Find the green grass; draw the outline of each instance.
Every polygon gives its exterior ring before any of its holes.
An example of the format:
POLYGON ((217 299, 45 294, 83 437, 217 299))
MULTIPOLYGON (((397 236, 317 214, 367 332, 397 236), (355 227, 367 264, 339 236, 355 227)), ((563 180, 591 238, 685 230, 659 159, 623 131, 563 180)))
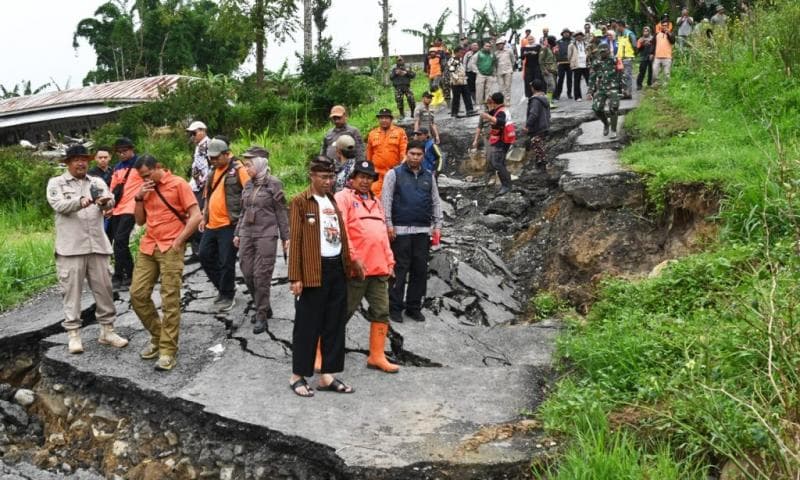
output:
POLYGON ((565 438, 569 446, 552 469, 535 474, 540 478, 703 478, 727 462, 744 468, 746 478, 771 479, 795 478, 800 470, 800 322, 800 256, 797 251, 800 222, 800 141, 796 127, 800 103, 800 81, 789 72, 800 71, 800 56, 788 49, 799 43, 788 34, 800 18, 800 4, 782 0, 755 12, 755 24, 732 26, 730 35, 716 35, 716 45, 700 45, 677 63, 670 86, 647 94, 640 107, 625 119, 635 141, 621 153, 624 161, 647 177, 649 198, 661 209, 673 185, 699 182, 723 195, 719 238, 704 251, 672 263, 659 277, 637 281, 607 280, 587 317, 568 319, 568 328, 558 341, 557 352, 565 376, 538 412, 548 430, 565 438))
POLYGON ((31 206, 25 206, 11 203, 0 210, 0 311, 5 311, 31 295, 53 284, 56 278, 54 272, 54 238, 52 230, 52 217, 48 219, 41 210, 31 206))

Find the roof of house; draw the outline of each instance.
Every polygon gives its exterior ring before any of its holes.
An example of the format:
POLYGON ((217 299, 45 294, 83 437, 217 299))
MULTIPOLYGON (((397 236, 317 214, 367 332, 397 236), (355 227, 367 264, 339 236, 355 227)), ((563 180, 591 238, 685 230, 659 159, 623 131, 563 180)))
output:
POLYGON ((157 99, 162 88, 174 89, 180 79, 189 78, 181 75, 163 75, 151 77, 106 83, 68 90, 42 93, 34 95, 19 97, 14 97, 0 101, 0 117, 11 116, 46 110, 62 109, 68 107, 83 106, 101 103, 106 104, 131 104, 147 102, 157 99))

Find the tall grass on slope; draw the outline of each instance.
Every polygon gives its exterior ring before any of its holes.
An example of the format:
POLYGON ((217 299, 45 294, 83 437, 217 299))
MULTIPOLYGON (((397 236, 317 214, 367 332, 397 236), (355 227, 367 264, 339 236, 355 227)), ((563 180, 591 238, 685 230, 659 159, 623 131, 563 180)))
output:
MULTIPOLYGON (((713 184, 726 194, 719 220, 723 228, 719 241, 706 252, 679 260, 656 278, 638 281, 608 280, 602 287, 598 301, 585 319, 574 319, 558 344, 558 353, 568 374, 539 411, 547 428, 566 437, 578 449, 588 433, 603 431, 603 420, 576 421, 595 409, 616 421, 608 427, 622 438, 617 445, 591 453, 610 462, 631 455, 625 439, 634 447, 640 467, 653 468, 667 456, 679 472, 718 474, 721 468, 737 470, 741 479, 800 479, 800 256, 798 250, 800 199, 800 144, 795 126, 800 105, 799 53, 785 50, 800 43, 793 29, 800 21, 800 3, 778 0, 753 12, 753 23, 732 25, 728 33, 717 31, 713 44, 697 45, 677 67, 670 86, 648 96, 626 125, 635 129, 636 142, 622 153, 625 160, 650 177, 650 192, 654 199, 675 183, 700 181, 713 184)), ((582 460, 565 454, 554 478, 569 478, 582 460)), ((603 463, 585 463, 585 478, 604 478, 603 463)))

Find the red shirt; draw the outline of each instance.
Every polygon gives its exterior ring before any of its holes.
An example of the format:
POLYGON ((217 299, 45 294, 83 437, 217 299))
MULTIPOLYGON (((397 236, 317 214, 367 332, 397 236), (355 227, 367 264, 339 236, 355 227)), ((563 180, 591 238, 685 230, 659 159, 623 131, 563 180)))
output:
MULTIPOLYGON (((155 192, 150 192, 145 197, 143 206, 146 214, 146 231, 140 242, 140 251, 151 256, 157 246, 161 252, 166 252, 184 229, 184 225, 155 192)), ((180 213, 186 216, 190 207, 197 205, 197 201, 188 182, 166 170, 157 185, 158 190, 169 204, 180 213)))
POLYGON ((392 272, 395 262, 389 241, 382 204, 378 198, 372 195, 365 199, 355 189, 346 188, 335 195, 337 206, 341 212, 342 220, 347 234, 351 259, 363 262, 365 276, 377 276, 388 275, 392 272))

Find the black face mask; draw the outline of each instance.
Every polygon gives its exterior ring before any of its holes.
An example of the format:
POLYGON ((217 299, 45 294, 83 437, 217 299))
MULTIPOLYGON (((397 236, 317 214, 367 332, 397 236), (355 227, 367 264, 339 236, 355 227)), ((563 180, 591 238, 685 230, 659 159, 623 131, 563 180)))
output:
POLYGON ((349 159, 352 159, 356 157, 356 150, 354 149, 348 149, 343 151, 342 150, 342 154, 345 158, 349 159))

